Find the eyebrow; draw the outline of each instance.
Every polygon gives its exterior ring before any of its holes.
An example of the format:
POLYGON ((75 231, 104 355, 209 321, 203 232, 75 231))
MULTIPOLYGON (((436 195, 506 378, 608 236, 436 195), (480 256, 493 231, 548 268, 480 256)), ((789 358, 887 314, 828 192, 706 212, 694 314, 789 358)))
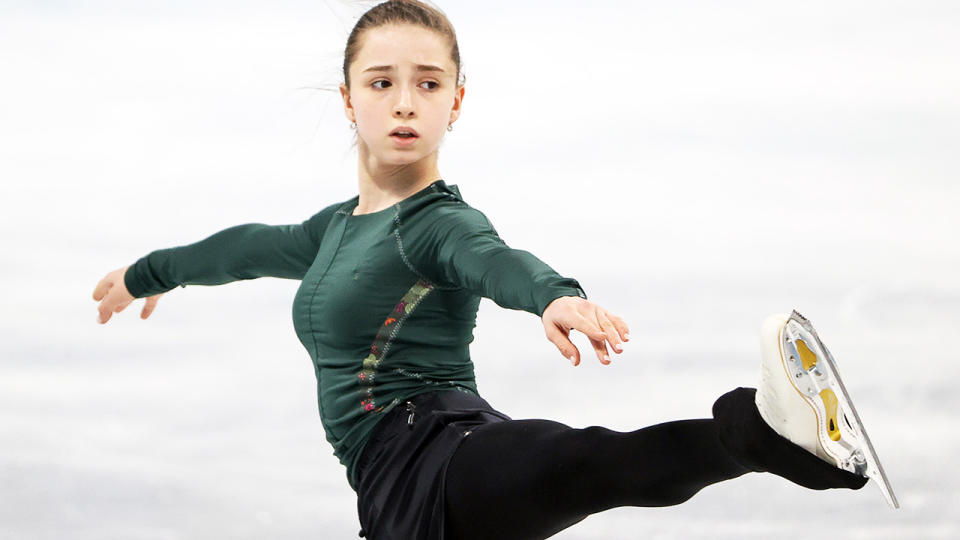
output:
MULTIPOLYGON (((363 73, 374 71, 375 72, 385 71, 389 71, 393 70, 397 66, 391 65, 382 65, 378 66, 373 66, 368 68, 363 71, 363 73)), ((433 65, 428 65, 418 64, 415 69, 419 72, 428 71, 434 71, 445 72, 441 67, 433 65)))

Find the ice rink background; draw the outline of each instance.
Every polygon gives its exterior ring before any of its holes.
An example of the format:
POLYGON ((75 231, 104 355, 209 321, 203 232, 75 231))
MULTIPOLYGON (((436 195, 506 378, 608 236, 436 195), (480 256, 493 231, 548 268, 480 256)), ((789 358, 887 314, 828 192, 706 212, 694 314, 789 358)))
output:
MULTIPOLYGON (((811 319, 832 351, 900 498, 902 510, 889 510, 873 484, 859 491, 807 492, 775 476, 756 474, 705 489, 685 505, 663 509, 619 508, 595 515, 554 537, 559 539, 800 537, 811 534, 811 520, 828 524, 836 538, 953 538, 958 536, 958 353, 952 336, 960 323, 958 137, 960 130, 960 9, 954 2, 500 2, 441 2, 457 30, 468 84, 461 118, 440 149, 440 170, 469 203, 485 212, 509 245, 531 251, 563 274, 578 278, 591 298, 630 323, 633 339, 609 367, 598 363, 583 335, 574 336, 584 361, 573 369, 544 337, 539 318, 482 301, 472 352, 482 395, 513 418, 550 418, 577 427, 600 424, 623 432, 666 420, 709 416, 713 399, 735 386, 757 383, 759 324, 766 314, 796 308, 811 319)), ((362 9, 343 2, 0 2, 0 225, 4 236, 0 290, 0 539, 248 539, 357 538, 356 501, 318 421, 313 369, 292 328, 290 307, 298 282, 267 278, 215 287, 188 286, 165 295, 150 320, 139 320, 142 300, 98 326, 92 290, 102 275, 158 248, 192 243, 229 226, 248 222, 299 223, 324 206, 356 195, 356 161, 338 93, 306 88, 336 85, 346 35, 362 9)))

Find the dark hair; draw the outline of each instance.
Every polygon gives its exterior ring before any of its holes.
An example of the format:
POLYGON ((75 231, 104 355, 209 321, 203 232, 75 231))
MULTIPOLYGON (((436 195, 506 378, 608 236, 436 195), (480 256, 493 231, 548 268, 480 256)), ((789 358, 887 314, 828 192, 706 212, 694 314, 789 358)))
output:
MULTIPOLYGON (((447 39, 450 45, 451 57, 456 68, 456 76, 457 86, 462 86, 465 82, 465 77, 461 71, 461 62, 455 30, 446 16, 440 9, 417 0, 389 0, 375 6, 364 13, 354 26, 347 40, 343 61, 343 71, 344 83, 349 91, 351 84, 349 74, 350 65, 354 62, 359 52, 365 32, 390 24, 412 24, 434 31, 447 39)), ((355 131, 353 145, 357 145, 357 136, 355 131)))

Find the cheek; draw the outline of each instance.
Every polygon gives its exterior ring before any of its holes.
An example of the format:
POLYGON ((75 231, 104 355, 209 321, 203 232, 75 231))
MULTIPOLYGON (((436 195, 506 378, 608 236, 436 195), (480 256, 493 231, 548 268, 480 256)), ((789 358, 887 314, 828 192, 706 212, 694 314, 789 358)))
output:
POLYGON ((423 117, 425 127, 429 126, 431 138, 442 138, 446 131, 446 127, 449 121, 449 114, 448 110, 439 109, 429 112, 429 117, 423 117))
POLYGON ((353 103, 354 113, 358 123, 363 123, 370 124, 377 121, 382 117, 383 111, 382 112, 383 104, 364 95, 355 98, 353 103))
POLYGON ((356 120, 358 125, 357 130, 360 136, 368 140, 376 136, 386 128, 381 115, 368 109, 356 111, 356 120))
POLYGON ((375 119, 378 116, 370 110, 369 107, 365 107, 361 109, 355 109, 355 114, 358 125, 363 126, 369 126, 375 119))

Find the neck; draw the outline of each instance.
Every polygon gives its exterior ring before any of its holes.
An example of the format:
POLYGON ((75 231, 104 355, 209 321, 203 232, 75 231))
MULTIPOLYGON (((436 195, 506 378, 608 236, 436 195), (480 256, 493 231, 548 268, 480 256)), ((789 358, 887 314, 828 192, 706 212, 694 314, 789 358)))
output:
POLYGON ((437 151, 416 162, 396 165, 384 163, 371 154, 362 142, 358 149, 359 159, 358 167, 359 175, 358 182, 359 202, 353 213, 357 215, 380 211, 422 190, 432 183, 441 178, 437 164, 437 151))

